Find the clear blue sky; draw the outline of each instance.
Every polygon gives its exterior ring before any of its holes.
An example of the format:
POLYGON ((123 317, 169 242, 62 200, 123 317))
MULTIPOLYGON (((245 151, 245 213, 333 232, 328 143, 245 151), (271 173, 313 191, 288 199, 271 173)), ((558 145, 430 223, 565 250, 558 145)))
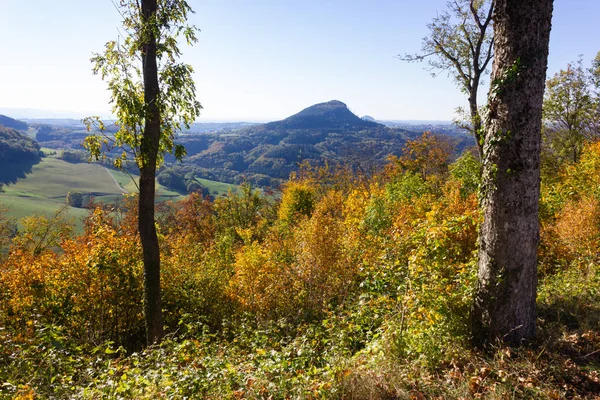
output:
MULTIPOLYGON (((367 114, 379 119, 451 120, 456 107, 466 105, 466 100, 447 76, 432 77, 420 64, 406 64, 394 57, 398 54, 418 51, 428 23, 446 5, 444 0, 189 0, 196 13, 190 20, 201 29, 196 47, 184 49, 184 60, 194 66, 198 97, 204 108, 199 121, 222 120, 266 120, 281 119, 315 103, 336 99, 343 101, 359 116, 367 114)), ((105 42, 116 37, 120 18, 110 0, 0 0, 0 109, 41 109, 49 117, 80 117, 91 114, 107 115, 110 108, 105 83, 91 73, 90 58, 93 52, 101 51, 105 42)), ((585 66, 600 49, 598 26, 600 0, 555 0, 555 5, 548 72, 550 76, 583 53, 585 66)))

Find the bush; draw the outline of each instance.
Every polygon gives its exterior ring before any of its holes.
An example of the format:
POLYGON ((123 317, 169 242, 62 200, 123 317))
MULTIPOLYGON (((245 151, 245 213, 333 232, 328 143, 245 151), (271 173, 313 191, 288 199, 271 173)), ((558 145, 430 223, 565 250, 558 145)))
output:
POLYGON ((166 168, 161 170, 157 176, 157 181, 162 185, 168 188, 168 189, 180 192, 187 192, 186 184, 183 173, 173 168, 166 168))
POLYGON ((114 220, 98 207, 87 220, 84 235, 74 239, 70 237, 71 228, 57 217, 49 220, 43 217, 32 218, 23 222, 24 228, 14 240, 13 245, 0 275, 0 286, 4 294, 1 300, 4 313, 1 317, 6 324, 29 324, 32 320, 44 324, 60 324, 66 329, 65 333, 83 343, 97 343, 108 340, 133 348, 140 345, 143 337, 142 282, 141 254, 136 225, 116 225, 114 220), (59 245, 62 251, 58 254, 51 249, 59 245))
POLYGON ((83 207, 84 199, 83 195, 81 192, 75 191, 69 191, 66 197, 66 204, 72 207, 79 208, 83 207))
POLYGON ((310 217, 315 207, 316 196, 314 186, 309 182, 291 180, 287 183, 283 191, 281 203, 280 202, 278 213, 279 219, 290 225, 294 224, 295 222, 304 217, 310 217))

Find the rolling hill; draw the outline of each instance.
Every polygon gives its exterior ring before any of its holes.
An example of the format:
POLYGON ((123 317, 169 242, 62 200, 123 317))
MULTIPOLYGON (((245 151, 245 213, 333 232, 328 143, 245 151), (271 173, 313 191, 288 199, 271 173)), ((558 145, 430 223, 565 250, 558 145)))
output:
POLYGON ((7 128, 11 128, 17 130, 27 130, 28 128, 28 124, 22 121, 11 118, 5 115, 0 114, 0 125, 1 125, 7 128))
POLYGON ((185 136, 178 140, 187 147, 189 156, 186 160, 186 164, 191 164, 222 181, 237 182, 245 179, 262 186, 276 186, 288 178, 290 173, 298 168, 299 164, 306 161, 316 165, 369 162, 382 165, 390 154, 400 155, 406 140, 416 137, 422 133, 399 129, 389 128, 376 122, 359 118, 341 101, 334 100, 313 105, 283 120, 253 126, 223 134, 206 134, 185 136))
MULTIPOLYGON (((71 191, 77 191, 82 193, 87 200, 91 197, 100 202, 113 202, 121 199, 124 193, 135 191, 135 184, 127 174, 118 171, 110 170, 98 164, 76 163, 70 163, 56 158, 46 157, 38 164, 33 166, 31 171, 24 179, 20 179, 15 183, 5 186, 0 194, 0 203, 9 207, 9 215, 17 219, 33 214, 50 215, 65 204, 67 194, 71 191)), ((157 201, 174 200, 180 199, 181 195, 159 185, 157 185, 157 201)), ((69 215, 74 218, 79 228, 81 228, 81 217, 87 215, 87 209, 69 207, 69 215)))

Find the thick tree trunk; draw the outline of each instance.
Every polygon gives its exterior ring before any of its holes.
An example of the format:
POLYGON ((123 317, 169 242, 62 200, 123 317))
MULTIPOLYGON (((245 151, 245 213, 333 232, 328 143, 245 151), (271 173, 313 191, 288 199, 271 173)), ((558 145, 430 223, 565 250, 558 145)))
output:
POLYGON ((143 24, 146 28, 142 34, 146 36, 143 48, 143 65, 144 99, 146 108, 145 123, 141 146, 140 186, 138 224, 143 254, 144 266, 144 300, 147 344, 149 345, 160 342, 164 335, 161 298, 160 279, 160 257, 159 244, 155 224, 154 206, 155 194, 155 177, 160 135, 160 114, 157 103, 160 92, 158 77, 156 46, 156 38, 152 30, 148 28, 148 22, 157 11, 157 0, 142 0, 142 16, 143 24))
POLYGON ((495 53, 488 104, 489 114, 485 124, 484 163, 482 192, 483 222, 480 233, 478 283, 473 313, 473 332, 476 343, 485 344, 498 339, 515 344, 535 335, 535 307, 537 280, 537 249, 539 241, 538 207, 540 180, 540 150, 542 105, 546 74, 550 27, 553 4, 552 0, 496 0, 494 14, 494 33, 495 53))

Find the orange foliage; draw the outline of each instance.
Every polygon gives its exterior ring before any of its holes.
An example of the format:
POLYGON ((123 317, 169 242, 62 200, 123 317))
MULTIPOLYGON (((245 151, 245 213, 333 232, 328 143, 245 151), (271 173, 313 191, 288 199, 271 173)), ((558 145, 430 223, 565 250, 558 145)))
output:
MULTIPOLYGON (((438 338, 443 326, 464 329, 474 281, 477 229, 480 219, 474 189, 464 190, 469 181, 448 175, 449 144, 426 132, 421 138, 408 143, 405 153, 384 173, 369 180, 352 181, 350 170, 325 167, 303 170, 284 187, 278 211, 271 201, 248 186, 212 203, 196 193, 159 211, 159 236, 162 254, 162 286, 166 323, 173 328, 189 314, 215 328, 240 308, 264 319, 284 317, 296 322, 318 318, 357 294, 372 291, 397 303, 402 315, 401 332, 410 332, 403 339, 443 347, 438 338)), ((143 338, 143 273, 137 226, 135 199, 129 199, 122 211, 97 207, 87 218, 83 235, 73 239, 71 226, 58 219, 31 218, 24 221, 25 228, 13 241, 9 252, 0 265, 0 323, 30 331, 35 322, 62 324, 69 334, 91 344, 109 340, 134 347, 136 340, 143 338)), ((542 273, 552 270, 548 266, 584 266, 598 261, 600 241, 600 143, 585 147, 580 163, 567 167, 553 187, 544 191, 540 259, 542 273)))
POLYGON ((69 324, 71 328, 88 341, 94 342, 109 339, 119 343, 130 340, 142 332, 143 312, 141 299, 143 298, 143 270, 141 260, 141 249, 137 232, 136 219, 130 218, 131 210, 121 224, 116 225, 111 215, 97 207, 86 222, 85 235, 63 244, 61 287, 62 295, 68 294, 68 302, 70 306, 69 324))
POLYGON ((584 265, 593 261, 598 262, 600 255, 600 202, 596 198, 587 196, 579 200, 574 200, 567 203, 562 211, 558 216, 555 227, 557 238, 564 246, 568 252, 568 258, 572 260, 579 260, 584 262, 584 265))
POLYGON ((41 248, 37 239, 28 232, 16 239, 0 274, 0 287, 4 293, 2 300, 6 313, 1 317, 19 323, 41 319, 45 323, 57 323, 69 328, 70 333, 81 340, 92 343, 110 339, 122 344, 140 332, 142 320, 142 282, 141 255, 134 220, 126 218, 118 227, 107 213, 98 207, 87 220, 84 234, 76 239, 66 238, 59 232, 49 230, 47 236, 60 237, 61 253, 57 253, 48 248, 41 248))
POLYGON ((424 179, 431 177, 446 177, 448 173, 448 168, 453 152, 453 144, 447 137, 436 135, 426 130, 418 139, 407 141, 401 157, 393 159, 402 170, 419 174, 424 179))
POLYGON ((542 189, 541 204, 541 241, 539 253, 541 272, 545 273, 554 271, 558 268, 566 268, 575 264, 584 269, 588 264, 599 261, 600 246, 600 141, 592 143, 588 143, 584 148, 579 162, 567 166, 559 175, 559 179, 550 185, 544 185, 542 189))
POLYGON ((170 205, 170 212, 164 222, 170 236, 185 237, 190 241, 203 243, 207 243, 214 239, 216 227, 213 206, 210 200, 197 193, 193 193, 184 199, 176 203, 170 205))

